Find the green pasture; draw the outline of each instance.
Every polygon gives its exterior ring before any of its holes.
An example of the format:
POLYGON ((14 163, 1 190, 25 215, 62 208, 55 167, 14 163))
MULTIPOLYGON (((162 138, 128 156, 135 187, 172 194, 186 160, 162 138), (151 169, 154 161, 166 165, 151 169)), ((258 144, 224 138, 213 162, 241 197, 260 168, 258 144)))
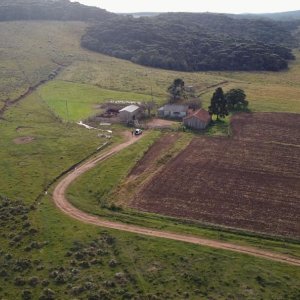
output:
MULTIPOLYGON (((206 108, 216 85, 222 82, 225 90, 234 87, 245 88, 252 111, 276 111, 299 112, 300 66, 298 52, 296 61, 291 63, 289 71, 277 73, 232 73, 218 72, 182 73, 142 67, 129 62, 109 57, 80 48, 80 38, 87 25, 79 22, 2 22, 0 28, 0 39, 5 42, 0 45, 0 109, 7 98, 14 99, 42 80, 46 80, 54 69, 64 67, 56 79, 47 83, 16 105, 9 108, 0 120, 0 196, 19 199, 29 207, 52 180, 62 172, 89 155, 107 140, 98 137, 98 132, 87 130, 73 123, 98 112, 98 105, 109 99, 118 100, 147 101, 153 97, 160 103, 166 99, 166 89, 175 78, 182 77, 188 85, 193 85, 201 96, 206 108), (30 138, 28 143, 19 143, 22 138, 30 138)), ((31 292, 31 299, 39 299, 43 290, 50 289, 55 292, 55 299, 253 299, 299 299, 300 268, 226 251, 99 228, 72 220, 59 211, 53 204, 50 190, 29 213, 30 228, 36 229, 36 233, 26 235, 27 219, 15 221, 9 217, 1 228, 0 241, 0 300, 21 299, 25 291, 31 292), (113 242, 103 245, 100 260, 94 264, 92 256, 84 259, 85 265, 75 260, 75 253, 70 255, 70 249, 79 243, 87 250, 100 234, 108 235, 113 242), (33 262, 31 268, 20 272, 11 267, 10 263, 23 264, 25 259, 33 262), (58 281, 51 276, 59 268, 64 280, 58 281), (37 277, 38 283, 34 286, 29 284, 30 277, 37 277), (17 276, 26 281, 23 285, 18 285, 17 276), (42 243, 44 247, 36 248, 34 242, 42 243), (73 294, 77 288, 82 290, 81 294, 73 294), (25 236, 20 241, 20 233, 25 236), (117 263, 112 266, 112 259, 117 263)), ((231 232, 151 214, 144 214, 130 210, 112 202, 114 195, 118 195, 124 179, 133 166, 149 147, 163 133, 155 131, 149 133, 136 144, 109 159, 77 180, 70 188, 69 195, 73 204, 82 209, 110 219, 166 230, 189 233, 285 253, 299 257, 299 243, 284 241, 238 232, 231 232)), ((165 162, 182 149, 195 133, 187 133, 159 162, 165 162)), ((209 128, 206 135, 227 134, 229 118, 209 128)), ((113 143, 120 143, 122 127, 115 125, 113 143)))
POLYGON ((146 102, 151 100, 151 96, 141 94, 126 92, 122 92, 102 89, 96 86, 85 84, 75 83, 57 80, 50 82, 39 89, 40 94, 42 98, 54 112, 65 120, 70 121, 78 121, 83 120, 101 111, 100 107, 103 103, 111 101, 123 101, 146 102))

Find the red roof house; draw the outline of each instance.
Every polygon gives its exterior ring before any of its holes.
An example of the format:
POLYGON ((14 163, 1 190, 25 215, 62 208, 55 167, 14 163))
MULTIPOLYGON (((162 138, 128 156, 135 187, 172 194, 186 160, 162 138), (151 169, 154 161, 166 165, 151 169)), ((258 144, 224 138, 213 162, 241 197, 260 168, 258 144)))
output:
POLYGON ((183 119, 183 122, 185 126, 190 128, 198 130, 205 129, 211 121, 212 120, 211 116, 208 111, 207 111, 203 109, 200 109, 188 116, 183 119))

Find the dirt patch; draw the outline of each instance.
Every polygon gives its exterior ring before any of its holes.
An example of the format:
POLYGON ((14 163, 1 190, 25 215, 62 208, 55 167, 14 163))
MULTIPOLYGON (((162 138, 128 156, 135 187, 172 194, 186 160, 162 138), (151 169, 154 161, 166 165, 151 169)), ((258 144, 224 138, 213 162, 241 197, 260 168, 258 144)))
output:
POLYGON ((18 132, 21 132, 27 130, 27 129, 31 129, 34 127, 20 126, 16 128, 17 133, 18 132))
POLYGON ((180 123, 174 121, 162 119, 154 119, 147 123, 147 127, 150 128, 169 128, 175 125, 180 123))
POLYGON ((171 134, 166 134, 161 137, 158 141, 151 146, 143 157, 136 165, 132 170, 129 175, 130 176, 137 176, 141 174, 148 169, 150 169, 156 161, 162 154, 167 152, 174 144, 177 140, 178 140, 179 136, 176 132, 171 134))
POLYGON ((27 144, 32 142, 36 139, 35 138, 30 136, 27 136, 23 137, 19 137, 14 139, 13 142, 16 144, 27 144))
POLYGON ((145 211, 186 218, 253 231, 300 238, 299 218, 300 212, 300 115, 292 114, 264 113, 260 114, 243 114, 235 116, 232 121, 234 138, 215 138, 203 137, 197 138, 182 152, 175 158, 158 174, 145 185, 131 203, 132 207, 145 211))

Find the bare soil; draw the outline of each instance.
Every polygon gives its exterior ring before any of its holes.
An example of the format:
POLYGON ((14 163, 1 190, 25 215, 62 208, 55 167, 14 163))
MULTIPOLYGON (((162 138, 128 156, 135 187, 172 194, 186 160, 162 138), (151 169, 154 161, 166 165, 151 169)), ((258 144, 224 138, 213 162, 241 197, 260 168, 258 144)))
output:
POLYGON ((300 238, 300 225, 299 221, 300 209, 300 115, 292 114, 261 113, 257 114, 242 114, 234 116, 232 122, 233 138, 218 138, 200 137, 195 139, 188 147, 172 160, 166 166, 159 174, 146 183, 130 204, 134 208, 144 211, 179 217, 251 231, 300 238))
POLYGON ((138 226, 115 222, 106 220, 81 211, 70 204, 65 196, 66 191, 69 185, 81 175, 94 167, 99 163, 132 144, 140 138, 141 136, 137 138, 131 137, 128 141, 113 148, 108 151, 93 158, 83 164, 72 171, 58 183, 53 192, 53 199, 57 207, 63 212, 69 216, 82 222, 87 224, 124 231, 147 236, 162 238, 206 246, 218 249, 222 249, 236 252, 271 260, 286 263, 291 265, 300 266, 300 260, 285 255, 259 249, 252 247, 236 245, 232 243, 223 242, 215 240, 212 240, 190 235, 178 234, 170 232, 150 229, 138 226))
POLYGON ((30 136, 25 136, 23 137, 19 137, 14 139, 13 142, 16 144, 28 144, 34 141, 35 138, 30 136))
POLYGON ((154 118, 156 119, 153 119, 147 123, 147 127, 151 129, 158 128, 168 128, 174 125, 178 124, 178 122, 173 121, 169 120, 154 118))
POLYGON ((130 172, 129 176, 136 176, 141 175, 145 170, 150 169, 160 156, 167 152, 174 144, 177 140, 178 140, 179 136, 176 132, 171 134, 166 134, 161 137, 157 142, 152 145, 143 157, 130 172))

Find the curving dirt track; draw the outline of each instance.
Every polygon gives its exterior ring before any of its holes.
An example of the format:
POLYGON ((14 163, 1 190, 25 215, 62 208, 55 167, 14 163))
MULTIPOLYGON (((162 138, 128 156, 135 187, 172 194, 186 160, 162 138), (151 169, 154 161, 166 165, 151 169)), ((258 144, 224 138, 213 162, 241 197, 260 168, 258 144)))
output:
POLYGON ((246 246, 242 246, 231 243, 212 240, 190 235, 179 234, 165 231, 150 229, 138 226, 109 221, 100 218, 81 211, 70 204, 65 195, 67 189, 72 182, 81 175, 94 167, 100 162, 105 160, 116 153, 136 142, 136 141, 142 137, 131 137, 128 141, 117 146, 111 149, 107 152, 99 155, 86 162, 71 172, 58 183, 53 193, 53 199, 56 206, 63 212, 69 216, 84 223, 112 229, 134 233, 154 237, 167 239, 185 242, 220 249, 232 251, 279 262, 285 263, 296 266, 300 266, 300 260, 285 255, 246 246))

